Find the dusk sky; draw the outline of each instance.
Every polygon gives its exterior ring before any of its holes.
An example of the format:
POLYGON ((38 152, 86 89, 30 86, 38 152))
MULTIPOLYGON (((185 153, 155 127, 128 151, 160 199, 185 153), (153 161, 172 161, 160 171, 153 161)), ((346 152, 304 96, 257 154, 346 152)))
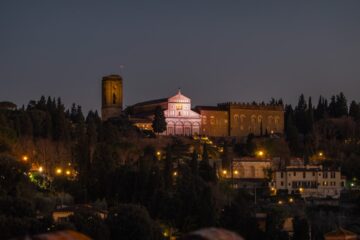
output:
POLYGON ((12 101, 20 106, 32 99, 38 99, 42 95, 60 97, 68 107, 74 101, 86 110, 101 108, 101 79, 103 75, 122 72, 124 80, 124 104, 129 105, 142 101, 171 96, 181 87, 183 93, 193 99, 193 105, 211 105, 227 101, 269 101, 271 97, 283 98, 286 103, 296 103, 299 95, 313 96, 316 104, 319 94, 328 97, 343 91, 349 100, 360 101, 360 1, 225 1, 196 0, 168 1, 74 1, 0 0, 0 101, 12 101))

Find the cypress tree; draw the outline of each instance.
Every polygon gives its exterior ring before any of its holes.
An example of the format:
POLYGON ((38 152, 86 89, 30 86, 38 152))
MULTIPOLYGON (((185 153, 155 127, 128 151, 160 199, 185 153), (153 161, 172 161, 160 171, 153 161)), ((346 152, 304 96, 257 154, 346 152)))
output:
POLYGON ((197 175, 198 173, 198 154, 196 150, 194 150, 192 156, 190 163, 190 167, 192 171, 193 175, 197 175))
POLYGON ((358 104, 354 101, 352 101, 350 105, 349 114, 350 117, 352 117, 354 121, 359 121, 360 119, 360 105, 358 104))
POLYGON ((167 126, 167 124, 165 118, 163 109, 159 106, 157 106, 155 112, 154 119, 152 123, 152 127, 154 132, 157 133, 161 133, 165 131, 167 126))

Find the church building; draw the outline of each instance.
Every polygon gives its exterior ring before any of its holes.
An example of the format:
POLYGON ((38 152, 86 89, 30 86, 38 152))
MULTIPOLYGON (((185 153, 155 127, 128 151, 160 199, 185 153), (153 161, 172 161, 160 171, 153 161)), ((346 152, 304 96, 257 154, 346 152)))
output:
MULTIPOLYGON (((180 90, 176 95, 166 98, 159 99, 138 103, 129 107, 127 112, 130 120, 140 129, 147 130, 152 130, 152 122, 154 118, 155 109, 160 106, 163 110, 167 125, 167 129, 161 134, 166 135, 181 135, 185 136, 200 135, 204 135, 212 137, 245 137, 250 134, 259 135, 271 134, 276 133, 283 134, 284 130, 284 110, 282 104, 233 103, 231 102, 220 104, 216 106, 197 106, 192 111, 191 99, 183 95, 180 90)), ((102 119, 105 121, 111 118, 121 117, 123 107, 123 85, 121 76, 117 75, 109 75, 102 78, 102 119)))
POLYGON ((138 128, 145 129, 151 129, 152 119, 153 121, 155 109, 159 106, 163 109, 167 124, 167 130, 162 134, 167 135, 182 135, 187 136, 196 135, 200 134, 201 115, 191 109, 191 99, 183 95, 179 89, 177 94, 171 97, 143 102, 135 104, 131 108, 131 119, 138 128))

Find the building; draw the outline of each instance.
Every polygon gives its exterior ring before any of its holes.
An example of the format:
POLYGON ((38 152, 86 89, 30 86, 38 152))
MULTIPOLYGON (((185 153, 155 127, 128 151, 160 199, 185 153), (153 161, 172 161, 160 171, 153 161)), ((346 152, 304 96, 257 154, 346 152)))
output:
POLYGON ((341 175, 340 169, 325 169, 321 166, 313 166, 307 165, 305 166, 289 166, 282 170, 275 171, 273 182, 269 185, 277 191, 282 190, 286 190, 288 194, 292 194, 299 193, 303 197, 325 198, 328 197, 334 198, 336 199, 340 197, 340 194, 344 187, 345 183, 345 179, 341 175))
POLYGON ((237 158, 233 159, 232 164, 232 169, 233 173, 231 176, 231 172, 227 171, 228 170, 223 170, 222 174, 223 176, 228 178, 232 177, 235 179, 265 179, 268 177, 267 172, 267 170, 271 168, 271 161, 270 159, 266 159, 250 157, 244 157, 242 158, 237 158))
POLYGON ((356 240, 358 239, 357 234, 356 234, 352 232, 347 230, 340 227, 336 230, 332 232, 327 233, 324 235, 324 239, 327 240, 356 240))
POLYGON ((107 211, 101 210, 94 207, 90 205, 85 205, 84 203, 84 205, 64 206, 62 206, 53 211, 52 214, 53 221, 56 223, 60 222, 64 222, 68 221, 70 217, 74 215, 76 213, 88 213, 96 215, 103 220, 107 217, 107 211))
POLYGON ((141 129, 148 130, 151 128, 151 123, 154 117, 155 108, 160 107, 164 110, 164 114, 167 124, 167 130, 162 134, 167 135, 183 135, 185 136, 198 135, 200 131, 201 118, 199 114, 191 109, 191 99, 183 95, 179 89, 177 94, 171 97, 154 100, 138 103, 130 107, 131 109, 131 113, 130 120, 134 122, 134 126, 135 125, 141 129))
POLYGON ((222 137, 228 136, 233 137, 244 137, 250 134, 258 135, 276 133, 283 133, 284 129, 284 110, 282 105, 264 104, 260 104, 230 103, 226 103, 218 104, 218 106, 199 106, 194 109, 201 115, 201 127, 200 134, 209 136, 222 137))
POLYGON ((107 75, 109 76, 104 76, 102 79, 102 120, 105 121, 110 118, 113 118, 118 117, 121 115, 123 106, 123 88, 122 77, 118 75, 107 75))

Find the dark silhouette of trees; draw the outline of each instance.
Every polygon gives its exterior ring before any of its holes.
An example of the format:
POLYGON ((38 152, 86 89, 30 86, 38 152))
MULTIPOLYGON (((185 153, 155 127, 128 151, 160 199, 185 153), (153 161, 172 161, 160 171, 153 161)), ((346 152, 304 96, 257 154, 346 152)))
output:
POLYGON ((154 132, 157 133, 161 133, 165 131, 167 126, 167 123, 166 123, 163 109, 159 106, 155 108, 154 119, 152 123, 152 127, 154 132))

